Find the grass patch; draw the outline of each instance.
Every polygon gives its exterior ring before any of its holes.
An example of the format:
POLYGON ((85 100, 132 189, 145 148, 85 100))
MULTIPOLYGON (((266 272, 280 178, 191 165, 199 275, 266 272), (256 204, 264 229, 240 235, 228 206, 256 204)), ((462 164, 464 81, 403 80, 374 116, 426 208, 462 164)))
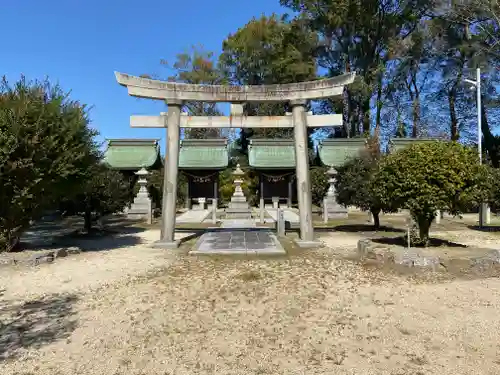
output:
POLYGON ((239 274, 238 277, 239 278, 244 281, 250 282, 251 281, 257 281, 261 279, 262 278, 262 274, 260 272, 253 270, 248 270, 250 271, 245 271, 239 274))

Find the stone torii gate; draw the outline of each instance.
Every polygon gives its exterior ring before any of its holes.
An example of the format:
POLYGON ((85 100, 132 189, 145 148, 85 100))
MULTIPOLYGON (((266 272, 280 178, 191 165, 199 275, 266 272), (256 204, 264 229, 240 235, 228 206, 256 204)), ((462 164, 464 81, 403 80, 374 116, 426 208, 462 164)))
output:
POLYGON ((168 249, 179 247, 175 238, 176 204, 179 154, 180 128, 248 128, 252 127, 269 128, 294 128, 297 189, 300 217, 300 240, 296 241, 300 247, 312 247, 317 245, 314 236, 312 217, 312 201, 308 154, 307 127, 325 127, 342 125, 342 115, 314 115, 305 112, 307 100, 319 99, 343 95, 344 86, 354 82, 354 73, 316 81, 277 85, 241 86, 203 85, 170 82, 148 79, 115 72, 116 79, 119 84, 128 88, 129 95, 139 97, 166 101, 169 111, 158 116, 131 116, 131 126, 151 128, 165 127, 167 129, 166 154, 162 207, 162 226, 161 239, 154 246, 168 249), (185 101, 218 102, 232 103, 231 116, 187 116, 180 112, 185 101), (293 110, 285 116, 244 116, 242 104, 247 102, 288 102, 293 110))

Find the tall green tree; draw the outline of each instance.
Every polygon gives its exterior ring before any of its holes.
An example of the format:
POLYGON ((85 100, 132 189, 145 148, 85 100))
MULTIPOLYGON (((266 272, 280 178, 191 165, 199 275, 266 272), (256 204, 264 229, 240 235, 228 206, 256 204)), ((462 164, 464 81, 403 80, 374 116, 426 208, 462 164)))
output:
POLYGON ((330 76, 355 71, 358 75, 355 84, 345 89, 344 106, 348 112, 348 118, 351 136, 371 130, 371 98, 375 96, 376 108, 376 131, 382 126, 380 112, 382 108, 384 75, 387 64, 391 57, 390 46, 394 39, 403 39, 412 33, 429 6, 429 2, 425 0, 407 1, 362 0, 280 0, 281 4, 299 13, 299 18, 307 20, 310 29, 321 36, 321 42, 317 51, 320 65, 328 70, 330 76), (360 121, 363 129, 357 128, 360 121))
POLYGON ((52 86, 48 81, 38 82, 29 82, 23 79, 11 86, 4 77, 0 86, 0 249, 9 251, 16 245, 22 232, 30 225, 30 221, 39 218, 46 209, 53 208, 62 197, 71 196, 79 191, 83 181, 89 178, 89 167, 99 159, 98 145, 94 141, 95 131, 90 128, 86 107, 78 102, 69 99, 68 95, 57 86, 52 86))
MULTIPOLYGON (((436 65, 435 60, 431 54, 433 39, 426 22, 421 22, 414 31, 406 39, 398 38, 394 39, 390 47, 392 51, 392 68, 388 68, 388 75, 389 83, 386 88, 387 99, 392 103, 403 98, 410 104, 410 111, 406 111, 411 123, 411 129, 410 133, 412 138, 416 138, 421 134, 422 100, 422 94, 429 86, 436 65)), ((401 128, 401 122, 403 115, 399 110, 397 119, 399 134, 406 133, 406 129, 401 128)))
MULTIPOLYGON (((280 84, 312 80, 316 78, 316 64, 314 54, 317 38, 314 33, 306 29, 303 23, 295 20, 290 22, 286 18, 275 15, 254 18, 235 33, 230 35, 223 43, 223 51, 219 59, 221 68, 230 83, 238 85, 249 85, 280 84)), ((248 146, 248 141, 251 137, 260 138, 292 138, 294 132, 290 129, 242 129, 240 139, 241 148, 245 153, 248 146)), ((288 109, 284 103, 272 104, 245 105, 245 112, 249 115, 284 115, 288 109)))
POLYGON ((449 113, 450 124, 449 129, 450 139, 456 141, 460 139, 460 135, 463 125, 460 120, 459 111, 460 102, 467 93, 467 89, 464 83, 464 79, 468 77, 468 71, 477 65, 478 50, 477 41, 471 32, 469 23, 458 22, 442 17, 436 17, 430 24, 432 31, 434 41, 433 48, 440 71, 441 76, 440 83, 437 87, 436 96, 439 99, 444 99, 447 103, 447 109, 449 113))
POLYGON ((131 198, 129 181, 120 172, 112 170, 100 163, 97 163, 89 169, 90 176, 79 186, 79 193, 70 199, 62 197, 61 207, 67 214, 74 215, 81 215, 84 219, 84 228, 88 234, 90 233, 95 220, 107 215, 117 213, 123 210, 130 202, 131 198))
POLYGON ((360 155, 350 159, 341 166, 337 168, 337 174, 335 182, 336 198, 338 203, 347 206, 355 206, 365 211, 371 212, 374 220, 374 229, 380 228, 380 212, 388 213, 396 211, 391 201, 386 200, 379 194, 383 192, 374 185, 378 164, 382 158, 378 144, 371 138, 368 148, 359 153, 360 155))
MULTIPOLYGON (((193 84, 199 84, 216 85, 224 83, 224 79, 217 65, 217 60, 213 52, 207 51, 200 47, 192 47, 189 51, 178 54, 176 60, 171 67, 166 60, 161 63, 175 72, 168 78, 172 81, 193 84)), ((185 108, 190 115, 197 116, 220 116, 221 113, 217 106, 217 103, 208 103, 197 101, 185 102, 185 108)), ((215 128, 190 128, 185 131, 185 137, 198 139, 217 138, 221 136, 221 129, 215 128)))
POLYGON ((467 0, 469 1, 455 2, 450 5, 447 1, 443 6, 446 10, 446 14, 449 18, 461 20, 469 24, 473 24, 478 33, 481 37, 481 41, 480 45, 484 53, 491 55, 498 59, 500 58, 500 3, 496 0, 467 0))
MULTIPOLYGON (((482 0, 471 0, 466 2, 458 2, 450 4, 445 4, 441 22, 450 25, 450 29, 463 29, 464 43, 471 50, 467 66, 471 71, 478 67, 482 68, 482 104, 481 108, 482 116, 482 127, 484 150, 495 168, 500 166, 500 138, 494 135, 490 123, 494 123, 498 120, 490 117, 495 114, 490 110, 500 107, 500 102, 497 89, 499 83, 498 68, 500 61, 500 7, 498 1, 482 0)), ((465 99, 472 103, 471 108, 475 113, 475 96, 470 97, 470 92, 465 91, 465 99)))

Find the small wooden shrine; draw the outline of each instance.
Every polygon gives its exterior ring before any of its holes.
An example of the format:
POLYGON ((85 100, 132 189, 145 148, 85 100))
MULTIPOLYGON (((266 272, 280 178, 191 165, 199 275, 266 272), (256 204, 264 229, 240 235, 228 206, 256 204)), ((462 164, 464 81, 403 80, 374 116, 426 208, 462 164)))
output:
POLYGON ((186 176, 188 181, 186 189, 186 207, 191 209, 194 201, 200 209, 205 207, 199 207, 199 205, 205 206, 205 202, 213 201, 217 202, 219 196, 218 181, 219 173, 228 167, 229 161, 229 156, 227 143, 227 139, 185 139, 180 142, 179 161, 179 171, 186 176))
POLYGON ((264 205, 277 205, 278 203, 290 207, 297 202, 296 177, 295 170, 296 168, 294 139, 252 139, 248 148, 249 166, 258 173, 260 182, 260 198, 264 205))

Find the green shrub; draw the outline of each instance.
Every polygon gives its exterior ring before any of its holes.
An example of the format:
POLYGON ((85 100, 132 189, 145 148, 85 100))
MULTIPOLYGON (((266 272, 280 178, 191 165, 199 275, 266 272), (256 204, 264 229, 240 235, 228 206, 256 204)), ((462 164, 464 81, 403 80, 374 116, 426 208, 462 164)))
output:
POLYGON ((486 182, 489 175, 488 167, 479 166, 477 151, 455 142, 436 141, 436 142, 415 144, 389 155, 382 159, 375 174, 373 187, 383 203, 396 208, 408 209, 419 228, 419 235, 424 245, 428 243, 430 227, 438 210, 448 211, 452 214, 459 214, 486 197, 489 193, 486 182))
POLYGON ((374 186, 374 177, 377 170, 377 166, 381 159, 380 155, 367 152, 363 152, 360 156, 350 159, 343 165, 337 168, 337 174, 335 184, 337 203, 347 206, 355 206, 366 211, 370 211, 373 216, 375 228, 380 228, 380 223, 379 216, 381 212, 394 212, 395 210, 391 201, 385 201, 381 195, 382 191, 374 186))
POLYGON ((68 95, 62 92, 59 87, 53 87, 47 82, 28 83, 23 79, 11 87, 5 79, 0 84, 0 236, 2 242, 0 250, 10 251, 17 242, 23 231, 30 225, 30 221, 39 218, 44 210, 53 208, 62 197, 73 196, 88 177, 88 168, 98 160, 98 147, 94 141, 95 131, 90 129, 85 106, 68 99, 68 95))

